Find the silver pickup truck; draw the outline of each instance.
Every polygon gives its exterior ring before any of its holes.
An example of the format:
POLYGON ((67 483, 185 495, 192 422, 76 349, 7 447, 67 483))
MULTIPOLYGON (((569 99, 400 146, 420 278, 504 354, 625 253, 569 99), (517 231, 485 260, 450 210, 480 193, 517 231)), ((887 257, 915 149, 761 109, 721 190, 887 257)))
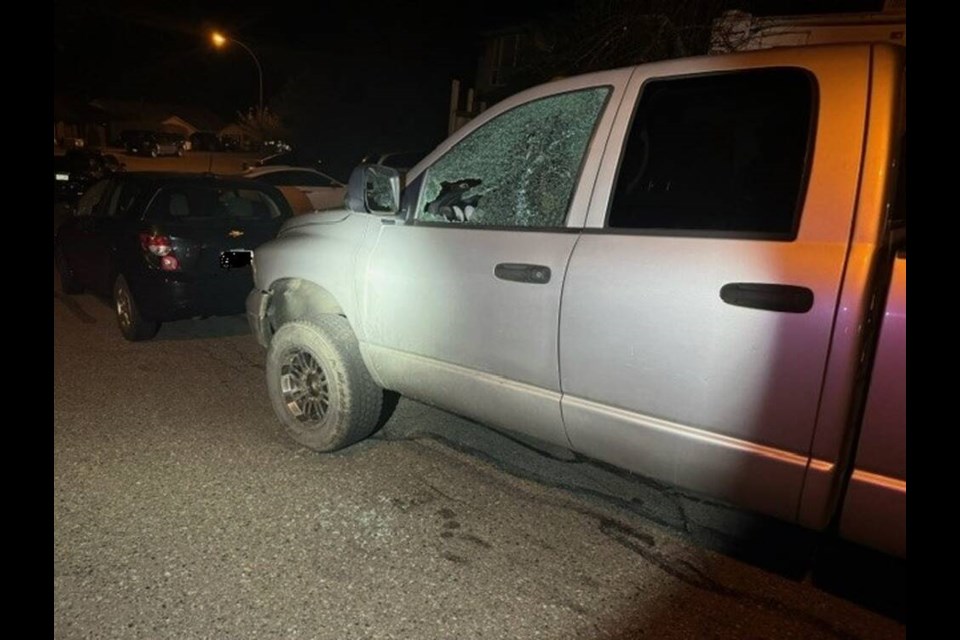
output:
POLYGON ((246 301, 250 325, 267 351, 266 378, 273 407, 292 438, 320 452, 340 448, 367 436, 384 420, 384 393, 398 392, 502 429, 515 431, 620 467, 814 529, 831 529, 854 541, 905 557, 906 466, 905 445, 905 62, 901 48, 862 44, 781 49, 669 61, 563 79, 522 92, 489 109, 439 146, 408 173, 404 189, 394 169, 361 165, 351 177, 346 208, 292 219, 254 258, 256 288, 246 301))

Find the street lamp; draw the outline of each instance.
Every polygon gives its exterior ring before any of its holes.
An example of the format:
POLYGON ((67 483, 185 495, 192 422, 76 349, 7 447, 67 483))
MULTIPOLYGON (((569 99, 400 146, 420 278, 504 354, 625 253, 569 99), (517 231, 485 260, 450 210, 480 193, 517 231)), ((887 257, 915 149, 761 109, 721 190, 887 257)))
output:
POLYGON ((233 38, 230 38, 214 30, 211 34, 211 41, 216 48, 223 48, 229 42, 236 44, 245 50, 253 59, 257 68, 259 83, 259 105, 258 117, 263 117, 263 79, 262 68, 257 57, 247 45, 233 38))

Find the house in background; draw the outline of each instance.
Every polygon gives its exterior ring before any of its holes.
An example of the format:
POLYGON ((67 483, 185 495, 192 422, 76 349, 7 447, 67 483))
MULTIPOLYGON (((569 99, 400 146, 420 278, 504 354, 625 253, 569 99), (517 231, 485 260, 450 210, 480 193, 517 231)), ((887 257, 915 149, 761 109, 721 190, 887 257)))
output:
POLYGON ((141 130, 162 131, 181 134, 187 138, 196 132, 211 132, 218 135, 224 124, 220 118, 206 108, 188 105, 164 104, 139 101, 104 99, 96 99, 89 104, 109 114, 109 118, 107 135, 110 142, 115 143, 123 130, 141 130))

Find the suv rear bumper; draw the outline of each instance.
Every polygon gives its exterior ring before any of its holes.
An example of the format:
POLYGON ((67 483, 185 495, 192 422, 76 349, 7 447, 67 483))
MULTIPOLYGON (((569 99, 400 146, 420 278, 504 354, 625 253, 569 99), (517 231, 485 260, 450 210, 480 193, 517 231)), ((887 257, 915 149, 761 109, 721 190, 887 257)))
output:
POLYGON ((162 272, 155 270, 144 270, 144 273, 129 274, 128 278, 137 303, 144 318, 162 322, 173 321, 200 316, 224 316, 242 313, 244 309, 244 296, 254 284, 249 272, 236 274, 226 277, 196 277, 176 272, 162 272))

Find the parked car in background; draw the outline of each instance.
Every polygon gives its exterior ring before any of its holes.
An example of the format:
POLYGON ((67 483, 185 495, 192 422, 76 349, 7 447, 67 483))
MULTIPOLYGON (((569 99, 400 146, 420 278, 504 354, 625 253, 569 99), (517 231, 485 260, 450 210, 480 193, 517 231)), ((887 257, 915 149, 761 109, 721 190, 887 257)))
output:
POLYGON ((247 178, 267 183, 276 187, 285 195, 296 213, 303 213, 309 210, 320 210, 343 206, 346 192, 346 185, 326 174, 314 169, 280 165, 282 166, 266 166, 249 169, 241 175, 247 178), (303 207, 303 199, 295 195, 300 194, 306 198, 309 209, 303 207))
POLYGON ((112 154, 104 154, 98 149, 86 149, 69 149, 64 155, 54 155, 54 203, 63 203, 70 207, 74 207, 78 199, 92 183, 101 178, 125 169, 125 165, 112 154))
POLYGON ((192 151, 221 151, 222 147, 220 140, 217 134, 212 132, 199 131, 190 135, 189 139, 191 144, 192 151))
POLYGON ((185 151, 184 144, 184 139, 182 135, 162 132, 154 132, 144 137, 137 153, 141 155, 153 157, 166 156, 177 156, 182 157, 185 151))
POLYGON ((185 135, 181 133, 170 133, 166 135, 172 140, 179 144, 183 151, 190 151, 192 148, 192 144, 189 138, 185 135))
POLYGON ((129 155, 138 155, 145 139, 149 137, 154 132, 149 130, 133 129, 130 129, 121 131, 116 142, 116 146, 124 147, 125 152, 129 155))
POLYGON ((162 322, 201 316, 227 315, 243 312, 244 298, 252 286, 250 258, 259 245, 274 236, 282 223, 293 215, 289 206, 275 187, 236 177, 219 177, 208 174, 125 172, 96 182, 81 197, 73 217, 61 226, 55 238, 55 257, 64 293, 73 294, 88 290, 112 297, 119 328, 125 338, 132 341, 153 338, 162 322))
POLYGON ((319 169, 322 163, 322 157, 319 151, 306 147, 295 147, 290 149, 269 153, 260 158, 249 163, 246 168, 256 167, 277 166, 292 166, 319 169))
POLYGON ((124 143, 126 154, 154 157, 165 156, 183 156, 186 146, 186 138, 181 134, 154 131, 130 130, 121 133, 121 139, 124 143))
POLYGON ((60 146, 66 149, 81 149, 85 147, 85 141, 83 138, 75 137, 65 137, 60 140, 60 146))

